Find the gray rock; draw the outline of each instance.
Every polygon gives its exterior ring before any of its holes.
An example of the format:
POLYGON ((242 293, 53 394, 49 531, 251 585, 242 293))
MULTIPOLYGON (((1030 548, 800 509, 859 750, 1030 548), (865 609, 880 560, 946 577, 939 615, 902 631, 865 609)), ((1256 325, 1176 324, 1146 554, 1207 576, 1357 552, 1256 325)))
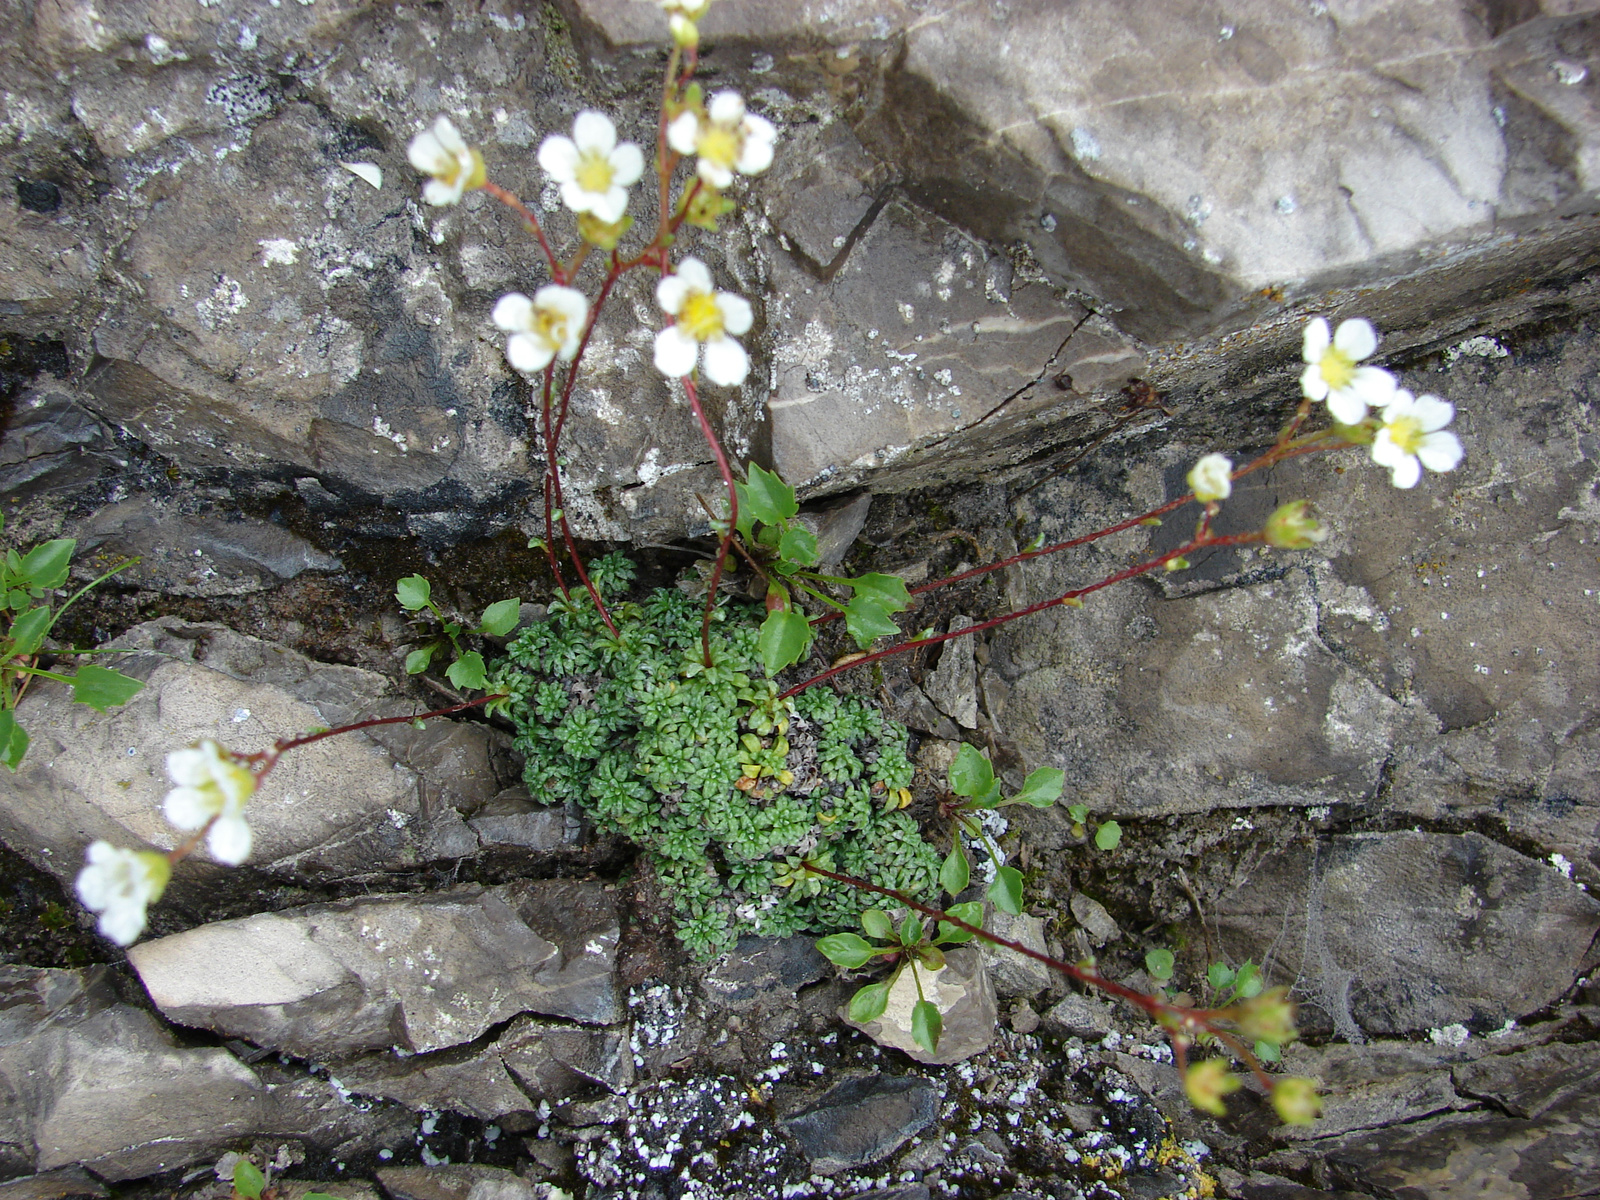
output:
MULTIPOLYGON (((129 704, 101 714, 73 702, 63 685, 31 688, 18 713, 34 742, 20 770, 0 777, 0 835, 16 850, 65 881, 75 877, 86 841, 101 837, 119 845, 172 847, 184 836, 161 816, 161 800, 171 785, 164 771, 168 752, 208 737, 240 752, 254 752, 298 731, 413 711, 411 704, 391 697, 388 679, 358 668, 317 663, 294 651, 217 626, 165 618, 136 627, 110 645, 132 651, 117 666, 147 685, 129 704)), ((252 800, 248 814, 254 835, 251 865, 269 871, 353 875, 428 859, 429 836, 438 822, 461 823, 452 805, 473 809, 495 796, 514 771, 498 746, 504 737, 480 725, 441 721, 421 731, 404 724, 315 743, 286 754, 252 800)), ((210 889, 255 886, 242 875, 194 866, 180 869, 170 889, 173 899, 198 896, 210 889)), ((477 839, 464 829, 468 842, 459 852, 476 851, 477 839)))
POLYGON ((265 589, 309 571, 338 571, 343 565, 337 557, 319 551, 305 539, 278 525, 248 518, 226 521, 184 514, 146 497, 108 506, 84 524, 79 540, 82 551, 98 550, 103 557, 140 559, 119 575, 120 581, 154 591, 205 597, 240 595, 265 589))
POLYGON ((1473 1107, 1473 1102, 1454 1089, 1450 1060, 1464 1055, 1441 1054, 1434 1046, 1389 1042, 1358 1046, 1332 1044, 1314 1049, 1295 1045, 1286 1056, 1286 1071, 1316 1079, 1323 1102, 1322 1115, 1310 1125, 1283 1127, 1282 1135, 1291 1140, 1315 1140, 1359 1130, 1412 1122, 1435 1114, 1473 1107))
POLYGON ((849 1200, 930 1200, 931 1194, 927 1186, 920 1184, 906 1184, 888 1188, 858 1193, 849 1200))
POLYGON ((802 512, 797 519, 818 538, 818 570, 830 571, 842 561, 865 526, 871 505, 871 492, 865 492, 812 511, 802 512))
POLYGON ((1059 1034, 1093 1040, 1102 1038, 1115 1028, 1114 1014, 1110 1005, 1092 997, 1071 992, 1041 1016, 1041 1024, 1048 1030, 1059 1034))
POLYGON ((1120 928, 1102 903, 1082 892, 1074 892, 1069 901, 1069 907, 1073 917, 1085 931, 1094 945, 1099 946, 1119 939, 1122 935, 1120 928))
POLYGON ((482 845, 514 846, 532 850, 552 850, 580 844, 584 839, 585 828, 581 818, 567 808, 535 805, 528 797, 525 788, 512 788, 502 792, 468 819, 467 824, 482 845))
POLYGON ((536 1193, 532 1184, 511 1170, 476 1164, 447 1164, 433 1167, 385 1167, 377 1171, 378 1182, 390 1200, 535 1200, 536 1193))
POLYGON ((781 939, 742 937, 733 950, 712 964, 701 981, 701 987, 708 1001, 717 1007, 736 1012, 746 1012, 754 1008, 776 1006, 793 1007, 797 990, 828 976, 830 968, 811 937, 797 936, 781 939))
POLYGON ((29 1176, 0 1183, 0 1195, 7 1200, 62 1200, 66 1197, 82 1196, 105 1197, 111 1194, 102 1184, 79 1167, 67 1167, 37 1175, 29 1176))
MULTIPOLYGON (((1038 961, 1009 948, 982 942, 982 949, 996 993, 1000 998, 1030 997, 1049 987, 1054 980, 1054 972, 1038 961)), ((1047 953, 1043 919, 1027 914, 1014 917, 992 908, 986 915, 985 928, 996 935, 1019 943, 1042 954, 1047 953)))
MULTIPOLYGON (((977 702, 977 681, 973 640, 969 636, 943 642, 938 665, 925 681, 923 690, 938 709, 961 726, 968 729, 976 728, 978 711, 977 702)), ((948 631, 953 632, 969 628, 975 623, 970 617, 958 616, 950 619, 948 631)))
POLYGON ((1290 847, 1266 859, 1235 891, 1221 898, 1212 914, 1234 955, 1258 959, 1269 976, 1298 978, 1301 991, 1326 1011, 1337 1029, 1350 1041, 1368 1034, 1403 1033, 1460 1022, 1493 1026, 1544 1007, 1565 992, 1586 961, 1589 945, 1600 924, 1600 904, 1554 870, 1476 834, 1448 835, 1401 831, 1327 838, 1314 848, 1290 847))
POLYGON ((800 1110, 782 1118, 780 1124, 797 1142, 817 1173, 829 1176, 881 1160, 934 1121, 942 1088, 919 1076, 879 1076, 850 1078, 836 1084, 800 1110))
POLYGON ((939 973, 921 972, 923 995, 940 1009, 942 1021, 941 1035, 935 1052, 931 1054, 918 1045, 911 1031, 911 1014, 918 995, 909 971, 902 972, 891 989, 886 1013, 872 1021, 861 1025, 849 1019, 847 1004, 839 1008, 839 1016, 848 1024, 862 1031, 881 1045, 900 1050, 914 1060, 935 1066, 962 1061, 986 1050, 997 1035, 998 1003, 980 950, 968 944, 946 952, 946 965, 939 973))
POLYGON ((214 924, 140 944, 129 958, 156 1004, 171 1019, 307 1057, 339 1056, 393 1045, 415 1053, 468 1043, 493 1025, 526 1011, 604 1024, 620 1017, 613 973, 618 932, 612 900, 596 885, 531 881, 488 889, 474 887, 436 895, 375 897, 296 909, 214 924), (232 971, 218 971, 217 963, 249 964, 232 971))
POLYGON ((87 483, 118 467, 120 461, 111 451, 109 430, 66 390, 43 388, 20 395, 0 446, 0 491, 10 496, 35 494, 46 489, 58 492, 87 483))
POLYGON ((1575 1044, 1556 1042, 1515 1052, 1490 1054, 1452 1068, 1452 1081, 1460 1096, 1489 1101, 1513 1117, 1536 1119, 1553 1107, 1592 1087, 1595 1079, 1600 1076, 1600 1047, 1593 1043, 1575 1044))

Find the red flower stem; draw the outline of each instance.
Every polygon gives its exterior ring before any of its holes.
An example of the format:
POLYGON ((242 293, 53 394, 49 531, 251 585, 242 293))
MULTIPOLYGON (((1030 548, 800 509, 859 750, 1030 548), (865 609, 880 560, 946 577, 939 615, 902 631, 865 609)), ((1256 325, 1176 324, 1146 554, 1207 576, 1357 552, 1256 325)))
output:
POLYGON ((507 698, 505 694, 496 693, 473 700, 415 715, 369 719, 292 738, 279 738, 270 749, 249 754, 235 755, 238 760, 249 763, 259 778, 270 772, 280 757, 287 751, 339 735, 376 727, 404 723, 411 723, 449 715, 477 707, 493 701, 507 698))
POLYGON ((559 284, 566 284, 568 276, 548 243, 538 219, 515 194, 491 182, 483 184, 483 190, 519 214, 526 226, 534 235, 547 259, 553 281, 559 284))
POLYGON ((715 608, 718 589, 728 555, 734 530, 738 521, 738 499, 734 478, 725 452, 702 407, 692 375, 686 375, 681 378, 704 439, 714 454, 727 491, 730 511, 726 527, 721 536, 709 586, 701 634, 704 662, 707 667, 712 665, 709 637, 709 630, 715 608))
POLYGON ((843 672, 908 650, 982 632, 997 626, 1077 599, 1102 589, 1149 572, 1203 546, 1227 546, 1262 542, 1265 536, 1257 530, 1246 533, 1190 541, 1161 556, 1115 573, 1096 583, 959 630, 924 638, 912 639, 880 651, 857 658, 816 675, 780 693, 778 699, 785 699, 843 672))
POLYGON ((551 426, 551 399, 554 366, 553 362, 545 367, 541 395, 541 434, 545 444, 546 469, 543 496, 546 554, 555 582, 564 599, 570 603, 571 596, 560 568, 556 548, 556 513, 559 509, 560 485, 551 426))

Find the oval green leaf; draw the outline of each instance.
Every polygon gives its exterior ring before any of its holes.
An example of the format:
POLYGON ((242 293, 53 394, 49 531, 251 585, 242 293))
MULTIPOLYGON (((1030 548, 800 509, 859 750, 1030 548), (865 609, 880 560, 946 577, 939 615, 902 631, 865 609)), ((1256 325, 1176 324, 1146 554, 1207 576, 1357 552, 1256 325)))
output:
POLYGON ((79 666, 71 683, 76 702, 85 704, 99 712, 106 712, 110 707, 123 705, 143 688, 143 682, 125 675, 118 671, 93 664, 79 666))
POLYGON ((53 539, 35 547, 22 557, 17 573, 31 586, 44 589, 60 588, 66 581, 71 559, 76 543, 75 539, 53 539))
POLYGON ((396 597, 402 608, 408 611, 417 611, 427 606, 431 596, 431 585, 425 577, 418 575, 413 575, 398 580, 396 588, 396 597))
POLYGON ((952 896, 958 895, 968 887, 970 876, 969 863, 958 833, 953 848, 941 867, 939 879, 942 890, 952 896))
POLYGON ((233 1173, 233 1188, 235 1194, 248 1200, 259 1200, 266 1186, 264 1174, 248 1160, 241 1158, 235 1165, 233 1173))
POLYGON ((1119 845, 1121 837, 1121 827, 1115 820, 1108 820, 1100 825, 1096 831, 1094 840, 1097 847, 1103 851, 1109 851, 1114 849, 1119 845))
POLYGON ((758 641, 758 647, 764 667, 770 677, 799 660, 809 647, 812 637, 811 627, 804 616, 793 610, 776 610, 769 613, 762 625, 758 641))
POLYGON ((1146 952, 1144 959, 1146 969, 1152 978, 1159 983, 1164 983, 1171 979, 1175 968, 1175 957, 1171 951, 1163 948, 1155 948, 1146 952))
POLYGON ((982 754, 969 744, 962 744, 949 770, 948 777, 951 790, 958 795, 976 797, 988 790, 995 781, 991 764, 982 754))
POLYGON ((447 679, 458 688, 482 690, 486 687, 486 666, 481 654, 474 650, 463 655, 446 670, 447 679))
POLYGON ((407 654, 404 665, 407 674, 419 674, 428 669, 435 654, 439 647, 439 643, 431 643, 407 654))
POLYGON ((856 933, 840 933, 823 937, 816 943, 818 950, 834 964, 845 969, 859 969, 875 956, 875 948, 856 933))
POLYGON ((480 631, 490 636, 501 637, 510 632, 516 625, 520 611, 520 599, 510 598, 491 605, 484 610, 480 625, 480 631))
POLYGON ((884 911, 875 908, 865 910, 861 915, 861 923, 866 933, 871 937, 880 941, 891 941, 894 937, 894 929, 892 920, 884 911))
POLYGON ((1065 771, 1052 767, 1041 767, 1030 774, 1025 781, 1021 790, 1005 803, 1024 803, 1041 808, 1051 807, 1060 797, 1064 788, 1065 771))
POLYGON ((923 1000, 917 1002, 913 1009, 912 1018, 912 1034, 918 1045, 930 1054, 936 1053, 942 1029, 942 1019, 936 1006, 930 1001, 923 1000))
POLYGON ((1022 906, 1023 880, 1021 872, 1011 866, 1002 866, 997 870, 995 879, 988 892, 989 899, 1002 911, 1013 916, 1020 915, 1022 906))
POLYGON ((886 1008, 889 989, 889 982, 881 982, 862 987, 852 996, 848 1006, 848 1015, 850 1020, 858 1024, 865 1024, 881 1017, 886 1008))

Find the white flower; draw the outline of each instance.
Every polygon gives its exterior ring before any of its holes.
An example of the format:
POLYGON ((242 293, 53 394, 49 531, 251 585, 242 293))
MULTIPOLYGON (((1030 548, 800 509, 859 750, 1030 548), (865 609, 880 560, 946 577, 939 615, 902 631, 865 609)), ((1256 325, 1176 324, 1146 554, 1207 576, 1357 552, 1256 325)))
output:
POLYGON ((589 212, 608 224, 617 222, 624 216, 628 201, 627 188, 639 180, 644 171, 644 159, 639 147, 631 143, 618 143, 614 123, 602 113, 586 109, 575 117, 572 139, 560 134, 548 136, 539 147, 538 160, 545 172, 560 186, 564 203, 575 213, 589 212))
POLYGON ((170 865, 167 858, 159 853, 118 848, 103 840, 96 840, 86 850, 87 863, 76 879, 76 892, 86 909, 100 914, 98 926, 100 933, 121 946, 130 945, 145 929, 147 906, 160 897, 170 877, 170 865))
POLYGON ((511 334, 506 349, 507 358, 517 370, 530 373, 543 370, 556 356, 569 363, 577 353, 588 311, 588 302, 581 292, 565 286, 548 285, 539 289, 532 300, 522 293, 508 293, 498 301, 492 313, 493 324, 511 334))
POLYGON ((1431 395, 1414 396, 1408 390, 1399 389, 1381 413, 1382 425, 1370 447, 1374 462, 1390 469, 1393 485, 1409 489, 1419 482, 1423 465, 1433 472, 1446 472, 1454 469, 1463 457, 1463 447, 1455 435, 1444 430, 1454 417, 1453 404, 1431 395))
POLYGON ((668 16, 671 34, 677 44, 684 47, 692 47, 698 44, 697 22, 704 17, 713 0, 660 0, 661 6, 668 16))
POLYGON ((657 296, 660 307, 676 321, 656 334, 654 359, 656 367, 669 377, 683 377, 695 369, 703 343, 705 377, 715 384, 735 387, 746 379, 750 363, 742 346, 727 334, 742 334, 750 329, 754 318, 748 301, 736 295, 714 290, 709 270, 699 258, 685 257, 672 275, 667 276, 658 283, 657 296))
POLYGON ((1314 401, 1326 401, 1330 414, 1342 424, 1353 425, 1364 419, 1369 408, 1381 408, 1388 404, 1398 385, 1389 372, 1377 367, 1357 367, 1356 363, 1374 353, 1378 343, 1377 333, 1369 322, 1363 319, 1345 320, 1332 335, 1327 320, 1318 316, 1306 326, 1303 342, 1303 359, 1308 365, 1300 378, 1304 395, 1314 401))
POLYGON ((479 152, 469 147, 451 122, 441 114, 431 130, 418 133, 408 145, 408 158, 415 168, 434 177, 424 186, 423 197, 430 205, 445 206, 458 202, 465 191, 483 186, 486 176, 484 162, 479 152))
POLYGON ((672 149, 681 154, 698 154, 697 173, 705 184, 718 189, 731 186, 734 171, 747 175, 759 174, 771 165, 777 131, 771 122, 760 116, 747 113, 742 97, 735 91, 721 91, 712 96, 703 116, 693 109, 684 111, 669 124, 666 137, 672 149))
POLYGON ((258 778, 248 766, 213 740, 205 739, 198 747, 170 752, 167 757, 167 773, 177 786, 168 793, 164 802, 164 814, 173 825, 183 830, 197 830, 212 822, 206 841, 212 857, 231 866, 241 864, 251 851, 252 833, 241 812, 256 787, 258 778))
POLYGON ((1187 481, 1197 500, 1208 503, 1228 498, 1231 493, 1231 473, 1233 465, 1230 459, 1220 453, 1211 453, 1200 458, 1187 476, 1187 481))

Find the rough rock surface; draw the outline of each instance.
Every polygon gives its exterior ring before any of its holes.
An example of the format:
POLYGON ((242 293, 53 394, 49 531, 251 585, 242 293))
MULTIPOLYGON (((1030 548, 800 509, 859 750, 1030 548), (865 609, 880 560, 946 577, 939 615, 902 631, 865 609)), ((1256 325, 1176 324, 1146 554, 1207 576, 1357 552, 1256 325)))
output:
MULTIPOLYGON (((102 714, 72 702, 65 687, 49 684, 30 690, 19 713, 34 742, 20 770, 0 778, 0 833, 8 844, 66 880, 77 873, 83 846, 93 839, 171 848, 184 836, 161 817, 161 799, 171 785, 165 774, 166 753, 207 736, 243 754, 266 748, 279 736, 413 709, 392 697, 388 679, 357 668, 318 663, 284 647, 216 626, 164 618, 132 629, 114 644, 132 651, 117 666, 147 685, 129 704, 102 714)), ((347 875, 477 851, 480 839, 462 823, 461 811, 471 813, 494 797, 513 772, 495 735, 482 726, 441 721, 420 732, 404 724, 305 746, 284 757, 249 807, 254 843, 252 866, 266 871, 347 875)), ((228 886, 229 875, 204 873, 204 887, 228 886)), ((186 871, 174 881, 174 896, 184 895, 186 871)))
POLYGON ((491 889, 475 888, 420 896, 371 897, 220 922, 139 944, 129 958, 157 1006, 174 1022, 206 1028, 306 1057, 335 1056, 393 1046, 415 1053, 468 1043, 493 1025, 527 1011, 605 1025, 622 1016, 612 975, 619 932, 612 899, 597 885, 531 881, 491 889))
POLYGON ((933 1121, 941 1090, 930 1080, 909 1076, 849 1079, 836 1084, 799 1111, 783 1118, 784 1129, 797 1139, 816 1171, 825 1176, 872 1163, 886 1156, 933 1121))
POLYGON ((891 988, 885 1013, 872 1021, 861 1024, 848 1020, 847 1006, 841 1006, 838 1016, 882 1045, 899 1050, 916 1061, 936 1065, 959 1062, 985 1050, 994 1040, 998 1011, 995 991, 981 952, 972 946, 962 946, 946 953, 946 966, 935 972, 921 970, 922 995, 939 1007, 943 1028, 935 1051, 931 1053, 916 1043, 910 1020, 920 993, 909 969, 902 971, 891 988))

